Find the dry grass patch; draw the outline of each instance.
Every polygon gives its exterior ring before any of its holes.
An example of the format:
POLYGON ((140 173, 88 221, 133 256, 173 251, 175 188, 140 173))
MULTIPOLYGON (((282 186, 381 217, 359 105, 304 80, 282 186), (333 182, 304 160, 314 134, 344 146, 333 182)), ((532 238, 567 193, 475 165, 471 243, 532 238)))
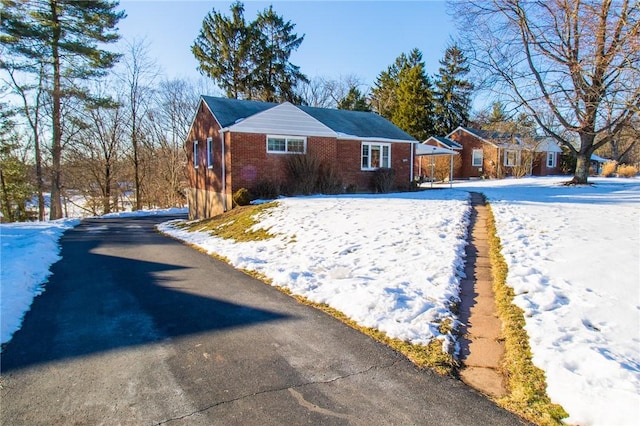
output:
POLYGON ((179 226, 187 231, 196 232, 209 232, 210 235, 226 239, 231 239, 237 242, 257 241, 269 239, 275 236, 262 228, 255 228, 255 225, 259 223, 261 215, 269 214, 268 210, 278 205, 276 201, 257 205, 239 206, 229 211, 211 218, 196 221, 186 222, 179 226))
POLYGON ((501 244, 497 231, 491 207, 487 204, 489 212, 487 223, 489 249, 494 279, 493 285, 498 313, 503 325, 503 336, 505 344, 505 354, 503 362, 503 368, 507 381, 508 395, 497 400, 498 404, 538 425, 562 425, 561 419, 568 417, 568 413, 559 405, 552 402, 546 393, 547 386, 544 371, 534 365, 528 336, 525 330, 524 312, 513 303, 514 295, 513 289, 507 285, 506 281, 508 270, 507 265, 501 253, 501 244))

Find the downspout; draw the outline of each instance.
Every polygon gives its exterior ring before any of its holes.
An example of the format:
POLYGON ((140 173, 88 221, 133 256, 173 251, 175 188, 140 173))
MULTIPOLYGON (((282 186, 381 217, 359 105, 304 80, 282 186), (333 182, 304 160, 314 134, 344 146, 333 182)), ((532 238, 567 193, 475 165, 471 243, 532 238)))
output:
POLYGON ((411 160, 410 161, 410 185, 412 185, 414 181, 414 162, 415 158, 414 153, 414 143, 411 143, 411 151, 410 156, 411 160))
POLYGON ((221 140, 221 154, 222 158, 221 165, 222 194, 222 199, 223 211, 226 212, 227 210, 227 206, 226 183, 226 168, 225 145, 225 130, 221 128, 220 132, 221 140))

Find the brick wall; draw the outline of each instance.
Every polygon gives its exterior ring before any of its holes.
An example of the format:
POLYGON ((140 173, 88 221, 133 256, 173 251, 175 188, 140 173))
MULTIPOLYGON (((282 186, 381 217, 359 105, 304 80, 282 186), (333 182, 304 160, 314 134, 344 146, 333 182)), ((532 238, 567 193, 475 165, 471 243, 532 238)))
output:
POLYGON ((224 207, 222 189, 222 143, 219 131, 219 126, 205 105, 201 102, 192 127, 185 143, 185 149, 187 157, 187 174, 189 186, 188 190, 189 206, 189 215, 190 219, 208 217, 224 212, 224 207), (212 138, 213 163, 210 168, 207 164, 207 138, 212 138), (193 142, 197 140, 198 150, 198 167, 194 168, 193 157, 193 142))
MULTIPOLYGON (((260 182, 267 180, 275 182, 284 183, 288 180, 285 163, 288 157, 295 154, 279 154, 267 153, 266 146, 266 134, 232 133, 231 138, 231 153, 232 193, 243 187, 250 189, 260 182)), ((335 170, 342 180, 345 187, 349 185, 356 185, 359 191, 369 191, 373 171, 361 171, 361 142, 356 140, 339 140, 327 137, 307 137, 307 153, 316 156, 322 161, 327 161, 335 166, 335 170)), ((391 167, 396 170, 396 187, 407 188, 410 181, 411 153, 410 143, 396 143, 391 145, 391 167)))

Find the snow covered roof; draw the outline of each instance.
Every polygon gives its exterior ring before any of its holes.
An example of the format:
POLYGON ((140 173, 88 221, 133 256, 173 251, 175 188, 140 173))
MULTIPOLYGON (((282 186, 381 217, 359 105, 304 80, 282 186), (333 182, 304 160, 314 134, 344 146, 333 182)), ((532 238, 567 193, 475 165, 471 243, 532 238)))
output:
MULTIPOLYGON (((292 105, 288 104, 305 113, 333 131, 338 138, 380 139, 403 142, 416 142, 415 139, 386 119, 372 112, 353 111, 292 105)), ((223 128, 231 127, 255 115, 287 103, 282 104, 267 102, 223 98, 207 96, 201 97, 223 128)), ((257 127, 252 129, 257 132, 257 127)))
POLYGON ((463 149, 462 145, 455 141, 446 137, 440 136, 432 136, 422 143, 426 143, 433 139, 434 141, 435 142, 445 146, 450 149, 463 149))
POLYGON ((415 155, 417 156, 440 155, 458 155, 457 151, 435 146, 422 143, 416 144, 415 155))

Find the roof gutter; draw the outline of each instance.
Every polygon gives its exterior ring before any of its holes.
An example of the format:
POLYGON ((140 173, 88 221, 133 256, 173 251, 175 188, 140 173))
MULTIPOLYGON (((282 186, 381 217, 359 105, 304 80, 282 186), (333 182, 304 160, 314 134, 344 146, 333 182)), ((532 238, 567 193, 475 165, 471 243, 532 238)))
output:
POLYGON ((226 168, 225 145, 225 129, 221 129, 219 133, 221 138, 221 155, 222 159, 221 163, 222 195, 222 203, 224 212, 228 211, 227 205, 226 182, 226 168))

